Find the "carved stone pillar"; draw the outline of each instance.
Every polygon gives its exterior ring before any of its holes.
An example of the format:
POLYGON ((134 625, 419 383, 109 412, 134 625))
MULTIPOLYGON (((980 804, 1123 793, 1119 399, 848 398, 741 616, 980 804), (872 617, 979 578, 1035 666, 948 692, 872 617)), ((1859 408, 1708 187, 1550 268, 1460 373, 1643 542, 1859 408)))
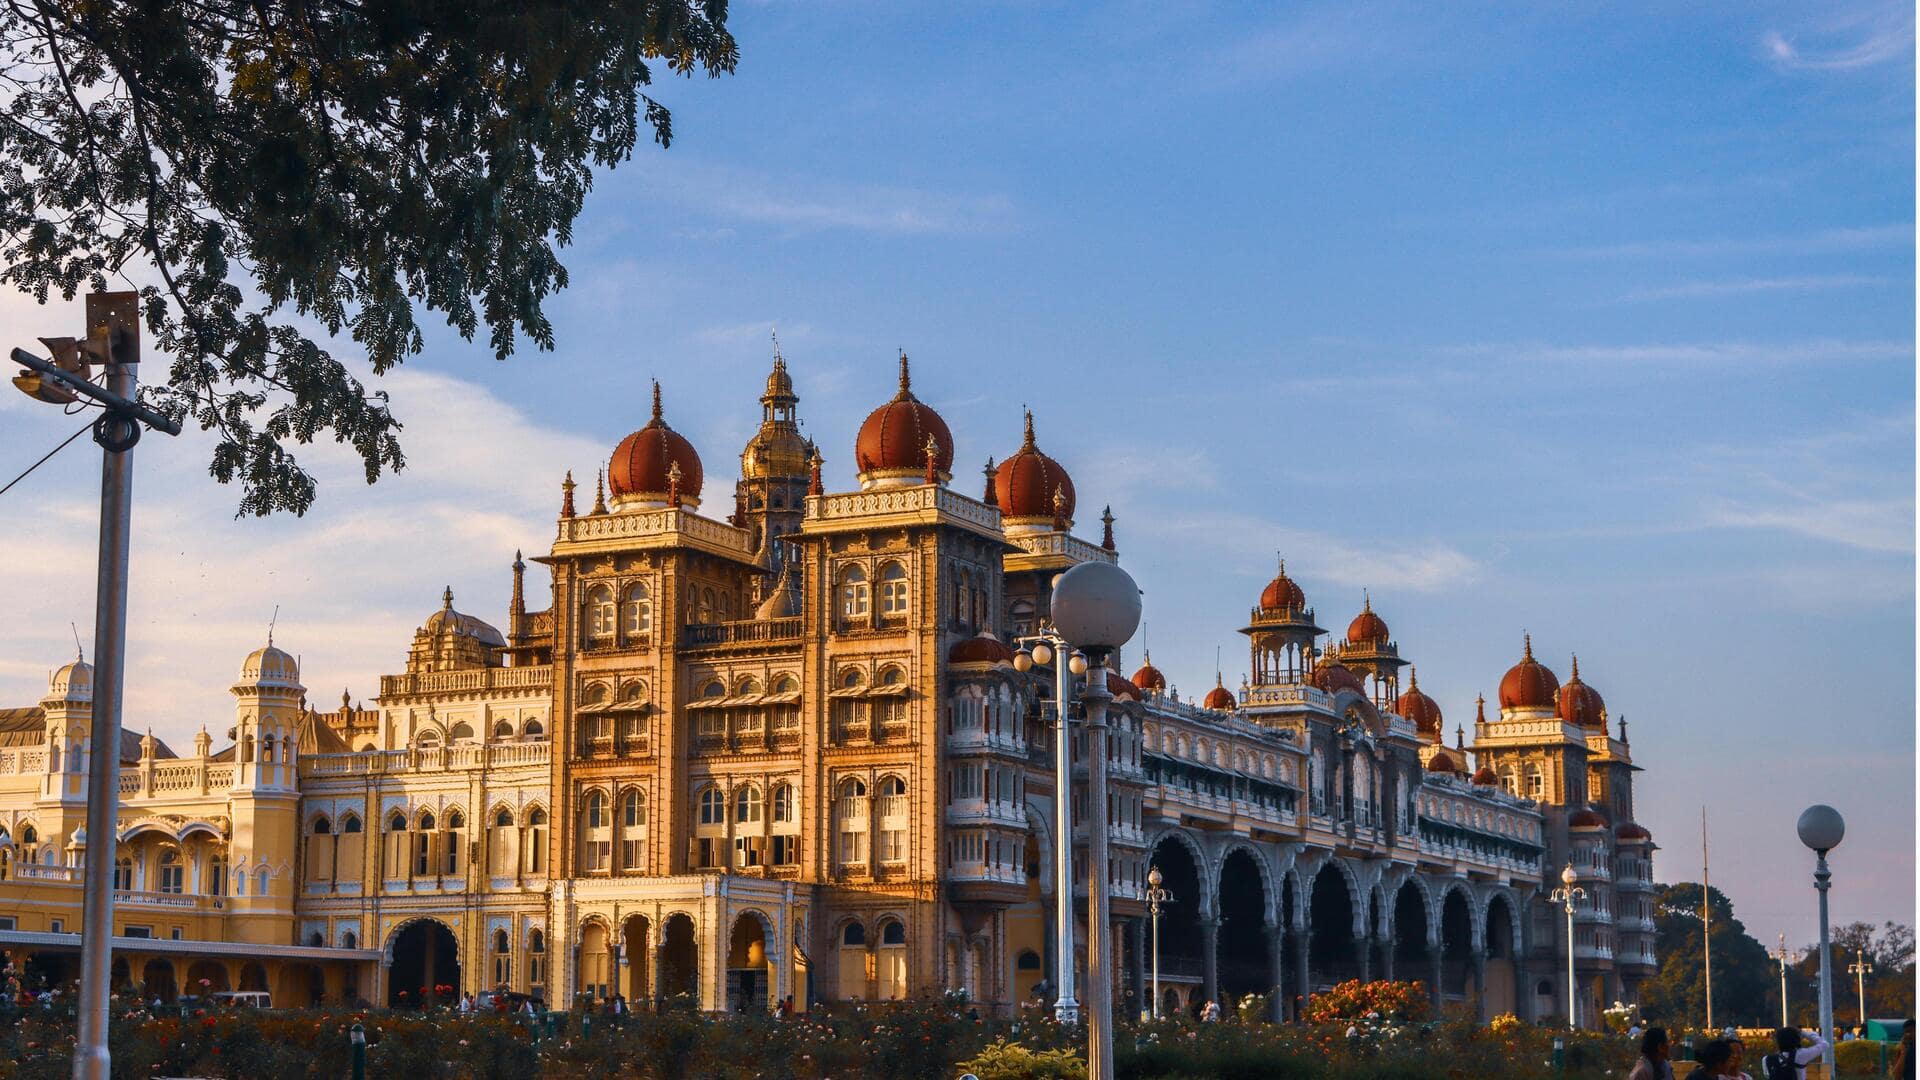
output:
POLYGON ((1136 1012, 1150 1007, 1146 995, 1146 981, 1148 960, 1145 941, 1146 935, 1146 918, 1128 919, 1127 943, 1131 961, 1127 984, 1131 990, 1131 1003, 1136 1012))
POLYGON ((1303 1019, 1304 1010, 1310 994, 1311 981, 1309 956, 1310 950, 1310 933, 1302 928, 1286 931, 1292 944, 1296 962, 1293 974, 1294 999, 1292 1003, 1295 1020, 1303 1019))
POLYGON ((1430 993, 1433 1004, 1437 1012, 1442 1002, 1443 946, 1436 944, 1430 944, 1428 950, 1430 965, 1430 993))
POLYGON ((1284 929, 1276 925, 1269 925, 1265 928, 1269 953, 1269 1020, 1279 1022, 1285 1019, 1286 982, 1284 972, 1284 929))
POLYGON ((1203 967, 1203 992, 1206 1000, 1218 1002, 1217 954, 1219 922, 1217 918, 1205 918, 1199 921, 1202 933, 1203 967))
POLYGON ((1354 940, 1359 963, 1359 977, 1362 982, 1372 981, 1372 958, 1375 939, 1370 936, 1364 936, 1354 940))
POLYGON ((1486 986, 1486 970, 1487 954, 1482 950, 1475 950, 1470 953, 1468 968, 1470 991, 1475 1000, 1476 1015, 1482 1024, 1489 1020, 1486 986))

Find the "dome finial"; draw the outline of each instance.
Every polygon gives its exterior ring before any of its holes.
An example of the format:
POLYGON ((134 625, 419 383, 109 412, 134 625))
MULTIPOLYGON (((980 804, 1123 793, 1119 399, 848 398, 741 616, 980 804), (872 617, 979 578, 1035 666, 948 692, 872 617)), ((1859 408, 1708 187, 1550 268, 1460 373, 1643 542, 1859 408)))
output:
POLYGON ((1371 612, 1370 597, 1370 590, 1363 587, 1363 611, 1367 612, 1371 612))
POLYGON ((594 516, 608 513, 605 498, 604 470, 599 470, 596 476, 596 487, 594 503, 591 512, 594 516))
POLYGON ((1577 654, 1572 654, 1571 659, 1571 670, 1570 681, 1579 682, 1579 670, 1577 654))
POLYGON ((277 617, 279 605, 276 604, 272 615, 270 619, 267 637, 267 645, 272 648, 275 628, 277 624, 277 617))
POLYGON ((84 651, 77 630, 77 624, 70 621, 70 628, 74 637, 76 648, 76 662, 84 663, 84 651))
POLYGON ((562 484, 563 494, 563 500, 560 514, 561 518, 572 518, 576 516, 574 501, 574 491, 576 486, 569 469, 566 473, 562 484))
POLYGON ((1534 658, 1531 649, 1531 642, 1530 633, 1523 632, 1524 638, 1524 659, 1530 661, 1534 658))
POLYGON ((776 369, 784 369, 784 359, 781 353, 777 335, 777 326, 770 330, 771 345, 776 369))
POLYGON ((1476 718, 1477 722, 1485 722, 1485 715, 1484 708, 1486 700, 1484 694, 1477 695, 1476 706, 1476 718))
POLYGON ((1409 667, 1409 690, 1417 689, 1417 668, 1411 665, 1409 667))
POLYGON ((1036 448, 1033 419, 1033 412, 1027 408, 1024 412, 1024 434, 1022 450, 1031 450, 1036 448))
POLYGON ((808 496, 817 496, 825 494, 822 475, 823 458, 815 447, 810 441, 809 446, 809 481, 808 496))
POLYGON ((990 455, 983 469, 985 481, 984 497, 983 501, 988 505, 998 508, 997 485, 997 472, 994 460, 990 455))
POLYGON ((909 358, 903 349, 899 349, 899 391, 902 396, 910 396, 910 373, 909 358))
POLYGON ((443 589, 443 609, 447 610, 451 610, 453 605, 453 593, 449 584, 443 589))
POLYGON ((1102 519, 1102 539, 1101 546, 1106 550, 1111 551, 1115 550, 1115 544, 1113 526, 1115 519, 1109 505, 1103 508, 1102 519))
POLYGON ((659 381, 655 378, 652 382, 652 406, 651 423, 656 424, 663 423, 663 413, 661 389, 659 381))

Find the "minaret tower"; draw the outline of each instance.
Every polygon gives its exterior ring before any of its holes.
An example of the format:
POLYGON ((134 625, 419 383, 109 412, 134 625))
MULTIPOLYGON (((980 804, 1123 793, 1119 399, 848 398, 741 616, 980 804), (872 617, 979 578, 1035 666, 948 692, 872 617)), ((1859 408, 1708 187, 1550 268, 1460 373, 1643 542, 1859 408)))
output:
MULTIPOLYGON (((764 411, 761 426, 741 453, 741 479, 736 483, 735 522, 751 531, 755 549, 763 554, 768 575, 777 575, 786 562, 785 546, 780 539, 798 531, 803 520, 810 479, 810 446, 800 432, 796 411, 798 399, 775 337, 773 366, 760 399, 764 411)), ((766 578, 769 588, 775 577, 766 578)))

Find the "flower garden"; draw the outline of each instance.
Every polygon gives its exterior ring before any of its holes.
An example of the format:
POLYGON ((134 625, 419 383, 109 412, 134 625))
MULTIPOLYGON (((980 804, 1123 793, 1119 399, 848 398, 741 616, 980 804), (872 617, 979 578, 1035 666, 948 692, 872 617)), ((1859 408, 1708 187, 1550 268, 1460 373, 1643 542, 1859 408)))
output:
MULTIPOLYGON (((628 1077, 733 1080, 926 1080, 971 1072, 983 1080, 1056 1080, 1086 1075, 1076 1032, 1057 1025, 1040 1009, 1014 1020, 978 1018, 964 1003, 930 1000, 808 1012, 782 1018, 671 1011, 657 1015, 556 1017, 551 1031, 527 1018, 414 1010, 187 1011, 185 1016, 154 1015, 130 1000, 111 1028, 115 1077, 344 1078, 351 1074, 350 1028, 360 1022, 367 1038, 367 1076, 419 1080, 434 1078, 628 1077)), ((1202 1024, 1186 1019, 1121 1024, 1116 1036, 1116 1075, 1124 1080, 1287 1078, 1445 1080, 1553 1076, 1553 1039, 1567 1038, 1564 1076, 1595 1080, 1626 1075, 1635 1047, 1623 1036, 1548 1030, 1504 1016, 1488 1026, 1429 1013, 1420 984, 1348 983, 1315 997, 1310 1024, 1276 1025, 1245 1018, 1260 1014, 1259 999, 1241 1003, 1229 1020, 1202 1024)), ((0 1080, 49 1080, 70 1075, 74 1023, 57 1012, 32 1008, 0 1016, 0 1080)))

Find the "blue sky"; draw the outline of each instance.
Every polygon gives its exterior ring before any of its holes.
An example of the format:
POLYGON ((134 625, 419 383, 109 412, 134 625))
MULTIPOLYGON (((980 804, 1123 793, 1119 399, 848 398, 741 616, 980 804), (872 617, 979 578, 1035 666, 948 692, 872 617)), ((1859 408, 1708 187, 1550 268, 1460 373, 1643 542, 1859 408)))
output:
MULTIPOLYGON (((1836 857, 1835 918, 1914 920, 1914 71, 1912 8, 1895 5, 1317 6, 737 4, 742 66, 732 78, 661 83, 679 138, 600 178, 567 259, 576 285, 550 305, 560 348, 502 362, 444 332, 391 383, 412 467, 369 490, 331 448, 307 456, 329 481, 305 521, 229 522, 233 494, 204 481, 205 443, 144 444, 129 695, 165 738, 231 722, 223 685, 280 603, 280 640, 301 652, 317 702, 371 696, 449 580, 464 610, 502 619, 512 549, 547 543, 562 468, 588 479, 616 439, 645 420, 648 376, 664 381, 668 418, 700 448, 716 495, 751 429, 776 326, 833 486, 852 486, 852 432, 891 390, 896 347, 916 358, 916 388, 956 430, 962 487, 1018 444, 1022 403, 1080 488, 1082 533, 1111 501, 1125 561, 1147 590, 1146 646, 1183 692, 1211 686, 1217 647, 1230 685, 1247 669, 1239 626, 1281 551, 1329 627, 1344 628, 1366 587, 1453 727, 1518 655, 1523 630, 1564 679, 1569 652, 1630 727, 1642 776, 1638 815, 1661 843, 1661 879, 1697 877, 1699 807, 1710 807, 1720 883, 1761 938, 1812 936, 1811 890, 1781 891, 1782 870, 1806 870, 1791 824, 1807 802, 1832 801, 1854 828, 1836 857)), ((48 556, 48 570, 91 580, 92 457, 70 450, 28 482, 36 513, 0 507, 48 556)), ((91 589, 29 595, 0 660, 5 701, 33 701, 91 612, 91 589)), ((10 401, 0 407, 5 458, 31 460, 67 428, 10 401)), ((11 300, 8 323, 49 317, 11 300)))

